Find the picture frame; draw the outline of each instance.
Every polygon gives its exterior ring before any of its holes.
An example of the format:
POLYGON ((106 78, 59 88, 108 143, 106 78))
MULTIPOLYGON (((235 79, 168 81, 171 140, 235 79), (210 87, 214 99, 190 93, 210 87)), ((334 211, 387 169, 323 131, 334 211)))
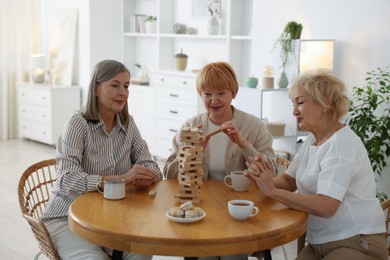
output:
POLYGON ((195 18, 208 18, 209 16, 207 10, 206 0, 192 0, 192 17, 195 18))

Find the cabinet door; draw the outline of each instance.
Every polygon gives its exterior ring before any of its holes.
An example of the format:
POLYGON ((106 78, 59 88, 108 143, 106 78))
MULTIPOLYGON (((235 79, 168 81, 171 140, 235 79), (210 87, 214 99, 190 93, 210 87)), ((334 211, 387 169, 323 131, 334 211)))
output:
POLYGON ((149 87, 137 86, 131 86, 129 92, 129 99, 128 103, 129 111, 130 115, 132 115, 142 136, 146 141, 148 145, 150 152, 153 153, 154 145, 154 93, 153 88, 149 87))

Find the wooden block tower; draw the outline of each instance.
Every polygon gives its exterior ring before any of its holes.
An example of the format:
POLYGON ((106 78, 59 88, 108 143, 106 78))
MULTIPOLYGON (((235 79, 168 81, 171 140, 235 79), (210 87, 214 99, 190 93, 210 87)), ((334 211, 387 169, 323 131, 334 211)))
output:
POLYGON ((179 160, 179 171, 178 175, 179 187, 179 193, 175 195, 175 198, 178 202, 183 203, 187 201, 191 201, 194 203, 200 203, 200 191, 202 186, 203 168, 202 170, 203 152, 203 148, 200 144, 200 139, 202 132, 199 128, 194 128, 186 127, 181 130, 180 137, 181 146, 179 147, 179 151, 177 155, 177 159, 179 160))

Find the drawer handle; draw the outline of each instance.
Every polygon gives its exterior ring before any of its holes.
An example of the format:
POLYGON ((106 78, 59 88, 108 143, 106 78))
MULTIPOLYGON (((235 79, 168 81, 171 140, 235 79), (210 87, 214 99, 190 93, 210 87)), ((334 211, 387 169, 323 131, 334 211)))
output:
POLYGON ((179 132, 175 129, 170 128, 169 131, 171 132, 176 133, 179 132))
POLYGON ((22 112, 23 113, 27 112, 23 109, 22 112))
POLYGON ((45 118, 46 118, 46 114, 43 114, 42 117, 45 118))
POLYGON ((170 113, 174 114, 178 114, 178 111, 169 110, 170 113))
POLYGON ((44 101, 46 99, 44 95, 42 98, 44 101))
POLYGON ((175 97, 175 98, 179 96, 180 95, 171 93, 169 94, 171 97, 175 97))
POLYGON ((21 93, 22 96, 25 96, 25 93, 21 93))
POLYGON ((161 78, 160 81, 163 82, 165 81, 164 78, 161 78))
POLYGON ((43 135, 46 135, 46 131, 45 132, 44 130, 43 135))
POLYGON ((183 81, 183 83, 182 81, 183 85, 187 85, 187 81, 183 81))

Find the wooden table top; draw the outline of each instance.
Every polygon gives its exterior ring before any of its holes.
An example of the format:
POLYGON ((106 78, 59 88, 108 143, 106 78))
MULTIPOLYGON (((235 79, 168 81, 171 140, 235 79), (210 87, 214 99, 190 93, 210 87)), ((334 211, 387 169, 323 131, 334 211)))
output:
POLYGON ((166 210, 179 205, 175 203, 174 195, 178 193, 178 180, 162 180, 144 190, 127 190, 125 199, 116 201, 104 199, 101 193, 95 192, 89 192, 77 198, 72 204, 69 211, 69 225, 72 231, 87 240, 106 247, 124 251, 153 255, 180 256, 208 256, 227 255, 252 252, 272 248, 289 242, 297 238, 305 232, 307 223, 307 213, 290 209, 282 204, 264 197, 252 183, 247 192, 236 192, 224 185, 223 181, 215 181, 207 180, 203 182, 200 203, 193 205, 203 209, 206 213, 206 217, 198 222, 186 224, 182 224, 171 221, 165 216, 166 210), (233 199, 245 199, 252 200, 259 209, 259 214, 244 221, 236 221, 228 214, 227 202, 233 199), (148 193, 151 188, 156 190, 155 198, 148 197, 148 193))

